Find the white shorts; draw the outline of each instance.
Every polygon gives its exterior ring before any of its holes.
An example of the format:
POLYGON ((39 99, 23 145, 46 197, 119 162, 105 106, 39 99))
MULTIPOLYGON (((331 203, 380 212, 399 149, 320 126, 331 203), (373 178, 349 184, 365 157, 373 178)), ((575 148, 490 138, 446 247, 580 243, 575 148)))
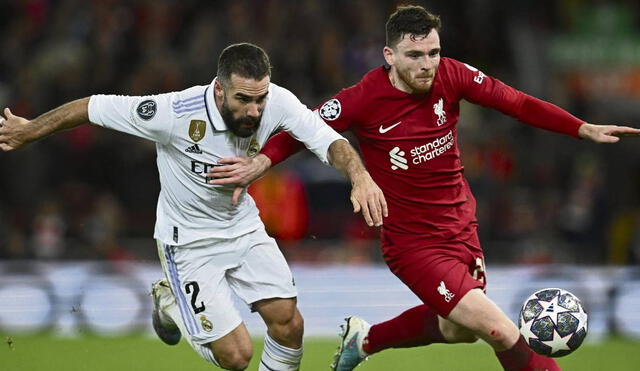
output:
POLYGON ((213 239, 180 246, 171 246, 157 241, 159 255, 165 275, 171 286, 188 334, 196 344, 205 344, 223 337, 242 323, 239 313, 232 302, 231 290, 248 305, 263 299, 274 298, 292 298, 297 296, 297 291, 294 285, 292 274, 274 239, 268 236, 263 227, 254 231, 236 238, 228 239, 213 239))

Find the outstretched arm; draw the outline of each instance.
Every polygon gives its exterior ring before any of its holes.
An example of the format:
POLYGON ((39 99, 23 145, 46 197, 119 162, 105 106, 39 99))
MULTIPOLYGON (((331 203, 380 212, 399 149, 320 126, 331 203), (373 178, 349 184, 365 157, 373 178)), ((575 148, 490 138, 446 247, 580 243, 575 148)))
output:
POLYGON ((4 113, 5 117, 0 116, 0 149, 4 151, 11 151, 19 148, 31 142, 56 132, 73 128, 82 124, 88 122, 88 106, 89 98, 83 98, 63 105, 48 112, 32 120, 29 120, 22 117, 13 115, 9 108, 5 108, 4 113))

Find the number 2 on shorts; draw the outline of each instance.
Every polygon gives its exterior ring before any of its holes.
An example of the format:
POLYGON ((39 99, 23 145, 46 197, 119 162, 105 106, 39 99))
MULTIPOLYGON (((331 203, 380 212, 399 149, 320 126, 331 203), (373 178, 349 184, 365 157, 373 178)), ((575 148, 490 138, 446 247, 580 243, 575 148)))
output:
POLYGON ((191 294, 193 288, 193 292, 191 296, 191 305, 193 310, 195 314, 205 311, 205 307, 204 302, 201 301, 200 306, 196 306, 197 297, 200 291, 199 286, 197 282, 188 282, 185 286, 185 290, 187 294, 191 294))

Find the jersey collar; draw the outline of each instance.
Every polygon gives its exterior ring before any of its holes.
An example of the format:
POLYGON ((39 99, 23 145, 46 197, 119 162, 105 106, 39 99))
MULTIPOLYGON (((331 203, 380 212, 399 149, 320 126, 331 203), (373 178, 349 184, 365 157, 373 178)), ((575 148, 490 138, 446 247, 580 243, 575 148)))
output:
POLYGON ((212 126, 214 131, 224 131, 228 130, 226 125, 224 122, 215 102, 214 93, 214 85, 217 79, 218 78, 214 78, 210 85, 206 88, 204 94, 205 102, 205 106, 207 114, 208 119, 212 126))

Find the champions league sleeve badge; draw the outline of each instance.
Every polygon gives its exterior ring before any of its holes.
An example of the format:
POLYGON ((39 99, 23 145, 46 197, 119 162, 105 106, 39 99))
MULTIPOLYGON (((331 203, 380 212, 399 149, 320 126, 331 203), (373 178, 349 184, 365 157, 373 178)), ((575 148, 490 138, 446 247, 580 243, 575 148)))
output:
POLYGON ((155 115, 157 111, 157 103, 153 100, 145 100, 138 105, 136 111, 140 118, 146 121, 151 120, 155 115))
POLYGON ((329 121, 333 121, 337 119, 340 115, 341 111, 341 106, 340 102, 336 99, 331 99, 323 104, 319 111, 320 115, 324 120, 329 121))

